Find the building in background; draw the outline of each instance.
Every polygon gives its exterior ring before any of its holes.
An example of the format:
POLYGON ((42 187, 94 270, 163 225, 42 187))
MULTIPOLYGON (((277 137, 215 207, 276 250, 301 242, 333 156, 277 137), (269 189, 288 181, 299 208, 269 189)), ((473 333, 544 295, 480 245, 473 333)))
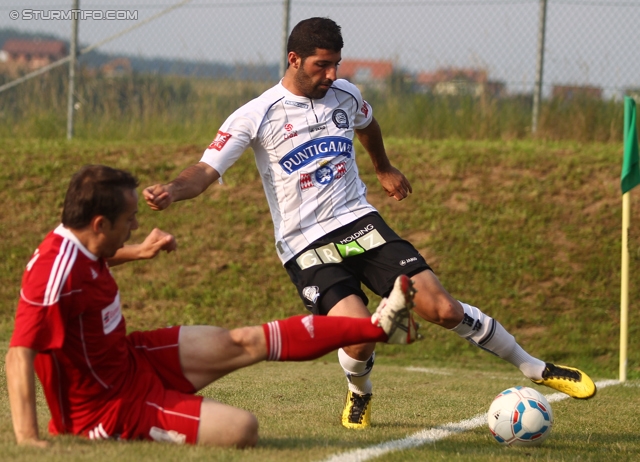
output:
POLYGON ((553 85, 551 95, 552 99, 557 99, 567 101, 578 99, 602 99, 602 95, 603 91, 602 88, 593 86, 565 85, 553 85))
POLYGON ((505 82, 489 79, 487 71, 482 69, 462 68, 457 68, 447 67, 438 69, 433 72, 422 72, 417 74, 415 82, 419 91, 431 93, 435 95, 446 96, 453 96, 470 95, 476 97, 486 96, 493 97, 500 97, 505 96, 506 90, 505 82))
POLYGON ((4 44, 0 53, 0 64, 5 73, 16 75, 22 72, 32 71, 45 66, 67 56, 67 47, 65 42, 56 40, 40 40, 8 39, 4 44))
POLYGON ((107 62, 100 67, 100 72, 106 77, 121 77, 132 73, 132 67, 130 59, 126 58, 116 58, 107 62))
POLYGON ((391 61, 379 60, 361 60, 345 59, 341 61, 338 73, 339 78, 343 78, 357 85, 382 89, 386 86, 394 71, 394 66, 391 61))

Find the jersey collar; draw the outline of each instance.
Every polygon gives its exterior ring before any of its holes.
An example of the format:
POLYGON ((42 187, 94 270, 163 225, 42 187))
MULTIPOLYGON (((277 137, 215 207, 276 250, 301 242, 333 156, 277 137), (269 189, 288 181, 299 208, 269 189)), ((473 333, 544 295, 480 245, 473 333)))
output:
POLYGON ((94 261, 98 261, 98 257, 89 251, 70 230, 66 228, 61 224, 54 230, 54 233, 73 242, 88 258, 94 261))
POLYGON ((289 99, 300 102, 303 102, 308 104, 310 101, 316 101, 316 100, 309 98, 305 96, 299 96, 294 94, 290 91, 282 84, 282 79, 278 84, 282 93, 284 93, 286 98, 289 99))

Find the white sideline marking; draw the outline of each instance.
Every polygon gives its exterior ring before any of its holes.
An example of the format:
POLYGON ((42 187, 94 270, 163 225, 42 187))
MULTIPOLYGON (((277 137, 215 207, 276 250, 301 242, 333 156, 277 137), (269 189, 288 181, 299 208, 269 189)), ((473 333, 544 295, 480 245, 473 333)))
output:
MULTIPOLYGON (((486 424, 487 418, 485 413, 454 423, 448 423, 438 427, 422 430, 403 439, 393 440, 383 443, 365 448, 358 449, 337 454, 323 460, 323 462, 361 462, 378 457, 390 452, 417 447, 428 443, 432 443, 456 434, 473 429, 486 424)), ((569 396, 563 393, 555 393, 545 396, 549 402, 557 402, 569 398, 569 396)), ((613 385, 619 384, 619 380, 605 380, 596 382, 597 389, 601 389, 613 385)))
POLYGON ((432 368, 412 367, 407 367, 406 370, 412 372, 421 372, 428 373, 436 375, 452 375, 453 373, 443 369, 432 368))

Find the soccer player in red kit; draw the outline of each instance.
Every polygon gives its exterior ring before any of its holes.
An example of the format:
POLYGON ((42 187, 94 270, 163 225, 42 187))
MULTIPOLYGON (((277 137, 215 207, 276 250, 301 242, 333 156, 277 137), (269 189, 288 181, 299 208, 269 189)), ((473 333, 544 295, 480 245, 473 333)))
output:
POLYGON ((137 179, 127 172, 100 165, 84 166, 72 177, 65 199, 61 225, 49 233, 31 257, 24 274, 13 334, 6 360, 6 373, 14 430, 18 443, 44 446, 48 443, 39 437, 36 413, 35 373, 42 384, 51 416, 49 432, 54 435, 68 433, 95 439, 146 439, 170 442, 242 447, 255 445, 258 438, 258 423, 252 413, 194 394, 213 381, 235 370, 264 360, 299 361, 314 359, 343 346, 365 342, 410 343, 418 337, 411 313, 414 290, 407 276, 397 278, 394 289, 369 320, 307 315, 275 321, 262 325, 229 330, 212 326, 179 326, 127 334, 117 286, 109 267, 134 260, 153 258, 161 251, 171 252, 177 248, 174 236, 155 228, 141 244, 123 246, 137 227, 137 179))

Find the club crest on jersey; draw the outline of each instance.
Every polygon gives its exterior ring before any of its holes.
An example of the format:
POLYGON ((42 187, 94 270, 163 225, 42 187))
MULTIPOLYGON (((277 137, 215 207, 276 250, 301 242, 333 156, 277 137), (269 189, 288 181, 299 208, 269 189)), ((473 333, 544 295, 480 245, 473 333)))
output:
POLYGON ((303 295, 305 298, 315 304, 320 294, 319 287, 317 286, 308 286, 303 289, 303 295))
POLYGON ((312 173, 301 173, 300 178, 300 186, 303 191, 315 186, 317 188, 321 188, 331 183, 335 179, 341 178, 346 172, 346 162, 341 162, 335 165, 330 164, 322 166, 312 173))
POLYGON ((231 137, 232 135, 228 133, 225 133, 219 130, 216 136, 216 137, 208 147, 208 149, 214 149, 220 151, 231 137))
POLYGON ((337 128, 349 128, 349 122, 348 117, 345 111, 341 109, 337 109, 333 112, 332 117, 332 119, 337 128))
POLYGON ((352 140, 344 137, 336 136, 330 136, 314 139, 306 142, 290 151, 278 161, 279 164, 287 174, 291 174, 312 163, 324 158, 333 158, 339 156, 351 157, 353 146, 352 140))

